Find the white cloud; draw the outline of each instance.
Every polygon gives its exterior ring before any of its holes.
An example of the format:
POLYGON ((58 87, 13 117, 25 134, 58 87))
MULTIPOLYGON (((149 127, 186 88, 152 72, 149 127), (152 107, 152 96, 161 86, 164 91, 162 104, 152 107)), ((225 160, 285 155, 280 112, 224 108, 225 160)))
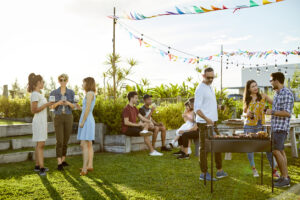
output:
POLYGON ((300 37, 292 36, 285 36, 282 41, 283 44, 285 44, 293 42, 300 42, 300 37))

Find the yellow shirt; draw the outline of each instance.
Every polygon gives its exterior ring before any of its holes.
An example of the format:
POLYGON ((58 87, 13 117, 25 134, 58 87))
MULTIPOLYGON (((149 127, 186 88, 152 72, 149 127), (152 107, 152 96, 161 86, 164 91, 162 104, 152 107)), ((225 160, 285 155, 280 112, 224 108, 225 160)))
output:
POLYGON ((260 120, 262 124, 265 124, 265 116, 264 112, 265 104, 265 100, 263 97, 259 102, 257 101, 254 102, 253 100, 250 102, 248 110, 254 112, 254 119, 249 119, 251 118, 247 117, 246 122, 245 124, 251 126, 255 126, 257 125, 259 120, 260 120))

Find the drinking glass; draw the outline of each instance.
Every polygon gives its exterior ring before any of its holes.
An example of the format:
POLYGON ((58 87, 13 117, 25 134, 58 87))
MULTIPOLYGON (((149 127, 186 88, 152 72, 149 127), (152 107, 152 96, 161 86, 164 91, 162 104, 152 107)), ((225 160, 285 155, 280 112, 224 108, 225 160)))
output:
MULTIPOLYGON (((50 96, 49 98, 49 102, 55 102, 55 96, 50 96)), ((54 112, 54 107, 53 109, 52 105, 50 111, 53 112, 54 112)))
POLYGON ((75 95, 74 98, 74 103, 75 105, 74 110, 77 110, 77 106, 76 105, 79 101, 79 95, 75 95))
MULTIPOLYGON (((67 99, 67 98, 64 94, 61 98, 61 99, 64 103, 67 99)), ((65 106, 63 104, 62 111, 64 114, 65 112, 65 106)))

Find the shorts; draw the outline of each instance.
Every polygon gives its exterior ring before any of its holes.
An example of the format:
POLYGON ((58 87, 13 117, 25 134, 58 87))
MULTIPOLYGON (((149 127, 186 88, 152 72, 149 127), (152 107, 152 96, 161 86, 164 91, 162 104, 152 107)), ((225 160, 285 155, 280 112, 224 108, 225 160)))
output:
POLYGON ((284 150, 284 143, 287 137, 287 134, 289 134, 285 131, 277 131, 273 132, 273 148, 274 150, 278 150, 280 151, 284 150))
POLYGON ((141 136, 140 133, 143 129, 144 128, 138 127, 128 127, 127 131, 124 133, 126 136, 137 137, 137 136, 141 136))

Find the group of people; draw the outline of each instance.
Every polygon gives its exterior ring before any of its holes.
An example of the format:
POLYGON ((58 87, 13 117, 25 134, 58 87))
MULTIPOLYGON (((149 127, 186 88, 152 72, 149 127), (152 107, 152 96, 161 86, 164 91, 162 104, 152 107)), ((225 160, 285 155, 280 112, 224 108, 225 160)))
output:
MULTIPOLYGON (((294 101, 293 93, 289 89, 284 86, 285 76, 280 72, 271 73, 270 82, 275 93, 274 99, 272 99, 265 94, 260 94, 256 80, 249 80, 246 84, 243 101, 244 105, 243 108, 245 120, 244 123, 244 133, 256 133, 265 129, 265 115, 271 115, 271 132, 273 140, 273 152, 265 153, 270 164, 275 157, 273 176, 278 177, 275 181, 275 187, 289 187, 291 181, 288 175, 287 164, 287 158, 284 149, 284 143, 287 137, 289 130, 294 101), (272 109, 267 109, 266 102, 272 105, 272 109), (275 167, 279 166, 280 176, 275 167)), ((213 134, 219 134, 216 123, 218 120, 218 109, 222 109, 223 105, 218 105, 214 90, 211 85, 215 77, 213 68, 205 68, 203 76, 203 82, 197 87, 194 98, 190 98, 185 104, 185 110, 182 116, 185 122, 176 132, 176 136, 170 144, 171 147, 180 146, 180 151, 173 153, 179 159, 188 159, 191 153, 190 144, 192 139, 200 139, 200 163, 201 173, 199 179, 212 181, 229 176, 222 168, 222 157, 221 153, 215 153, 215 159, 217 171, 215 179, 208 173, 207 158, 205 147, 205 133, 207 130, 207 126, 213 126, 213 134)), ((151 95, 144 95, 145 105, 139 110, 134 106, 138 100, 138 94, 135 92, 129 92, 128 97, 129 103, 124 110, 122 114, 122 131, 125 135, 132 136, 143 136, 144 140, 150 151, 150 156, 160 156, 163 154, 154 150, 158 131, 162 131, 162 150, 169 151, 171 150, 165 146, 165 127, 160 123, 155 122, 151 117, 152 113, 154 112, 155 108, 150 109, 151 101, 151 95), (153 135, 151 144, 149 136, 153 135)), ((254 157, 254 153, 248 153, 248 157, 254 177, 258 177, 259 175, 255 167, 254 157)))
POLYGON ((77 109, 82 110, 81 116, 79 122, 77 138, 80 142, 83 154, 83 166, 80 170, 80 175, 86 175, 89 171, 93 171, 93 155, 94 155, 92 143, 95 138, 95 121, 92 114, 95 103, 96 82, 92 77, 83 78, 83 84, 82 86, 86 94, 81 107, 74 101, 74 96, 75 94, 73 90, 67 88, 68 79, 69 79, 67 74, 63 74, 58 77, 58 81, 60 86, 57 90, 52 91, 50 95, 55 97, 55 101, 48 102, 46 98, 42 94, 42 90, 44 87, 44 81, 41 75, 38 75, 31 73, 28 78, 28 90, 31 94, 31 111, 34 115, 32 123, 33 135, 33 141, 36 142, 35 155, 35 166, 34 171, 39 172, 39 175, 44 176, 49 169, 44 166, 44 148, 48 135, 47 112, 47 108, 51 107, 54 111, 55 116, 54 120, 54 124, 56 139, 56 155, 58 164, 57 169, 61 171, 69 165, 66 161, 67 150, 69 139, 73 129, 73 119, 72 110, 77 109))
MULTIPOLYGON (((162 156, 163 154, 155 149, 158 133, 161 132, 161 151, 172 151, 171 147, 180 146, 180 151, 173 153, 179 159, 188 159, 191 153, 190 144, 192 139, 196 139, 200 140, 200 167, 201 169, 200 180, 207 180, 212 181, 229 176, 222 168, 222 157, 221 153, 215 153, 215 159, 217 171, 215 179, 208 173, 207 158, 205 147, 205 139, 207 126, 213 126, 213 134, 219 134, 216 123, 218 120, 218 109, 222 109, 222 105, 218 105, 214 90, 211 85, 215 77, 213 68, 208 67, 204 71, 202 83, 197 87, 194 98, 190 98, 185 104, 185 110, 182 116, 185 122, 176 132, 176 136, 167 148, 166 142, 166 127, 160 122, 156 122, 152 117, 156 107, 152 105, 152 96, 147 94, 143 96, 144 104, 139 110, 136 106, 138 99, 138 94, 134 91, 128 93, 127 97, 129 102, 122 112, 122 125, 121 132, 128 136, 142 136, 146 145, 150 151, 149 156, 162 156), (152 135, 152 141, 149 139, 152 135)), ((95 123, 92 112, 95 104, 95 95, 96 87, 95 80, 90 77, 83 79, 83 88, 86 93, 83 102, 82 109, 74 100, 74 92, 66 87, 68 81, 68 77, 65 73, 57 77, 61 87, 51 92, 57 101, 49 103, 41 93, 44 85, 43 77, 31 73, 28 79, 28 90, 31 94, 31 109, 34 116, 32 125, 33 129, 33 141, 37 142, 35 153, 36 161, 35 171, 38 171, 40 175, 45 175, 48 170, 44 165, 43 149, 47 138, 47 107, 51 107, 55 109, 55 116, 54 123, 57 143, 56 144, 56 153, 58 164, 57 170, 60 170, 69 165, 66 161, 67 146, 70 135, 72 131, 73 121, 72 111, 74 108, 82 110, 82 112, 79 123, 77 138, 80 142, 83 153, 83 166, 79 175, 86 175, 89 171, 93 171, 93 149, 92 142, 95 136, 95 123), (62 96, 67 97, 62 100, 62 96)), ((280 177, 275 168, 273 175, 279 177, 275 181, 275 187, 285 187, 290 186, 291 179, 288 175, 287 164, 287 159, 284 149, 284 145, 290 126, 290 122, 294 101, 294 97, 292 92, 284 86, 285 77, 281 72, 271 73, 270 83, 276 92, 273 100, 265 94, 260 94, 256 80, 249 80, 246 84, 244 95, 244 105, 243 109, 245 118, 244 133, 255 133, 264 129, 265 119, 265 115, 271 115, 271 132, 273 140, 273 152, 268 152, 266 154, 270 164, 272 163, 272 153, 275 158, 274 167, 278 166, 280 173, 280 177), (272 109, 266 108, 266 102, 272 104, 272 109)), ((248 153, 248 157, 253 173, 254 178, 260 176, 255 168, 254 153, 248 153)))

